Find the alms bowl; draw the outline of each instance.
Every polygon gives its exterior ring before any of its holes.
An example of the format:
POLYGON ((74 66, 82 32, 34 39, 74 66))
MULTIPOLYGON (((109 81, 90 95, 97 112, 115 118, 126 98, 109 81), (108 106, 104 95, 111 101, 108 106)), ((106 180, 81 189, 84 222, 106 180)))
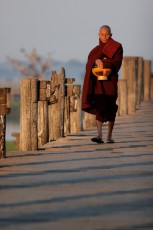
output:
POLYGON ((109 68, 103 68, 95 67, 93 68, 92 69, 92 73, 96 76, 98 80, 108 80, 108 77, 111 73, 111 69, 109 68))

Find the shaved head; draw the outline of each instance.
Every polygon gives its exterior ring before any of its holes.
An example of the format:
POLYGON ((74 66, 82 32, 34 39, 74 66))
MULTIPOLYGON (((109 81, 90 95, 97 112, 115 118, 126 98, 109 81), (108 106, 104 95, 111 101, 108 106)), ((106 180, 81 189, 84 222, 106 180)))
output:
POLYGON ((103 29, 107 29, 110 35, 111 35, 111 29, 108 25, 104 25, 100 27, 99 31, 103 29))

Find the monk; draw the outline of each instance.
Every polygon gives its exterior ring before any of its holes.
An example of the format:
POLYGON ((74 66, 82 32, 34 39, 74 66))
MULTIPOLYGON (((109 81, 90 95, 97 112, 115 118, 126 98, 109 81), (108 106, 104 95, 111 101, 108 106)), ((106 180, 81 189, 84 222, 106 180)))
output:
POLYGON ((91 141, 99 143, 104 143, 102 136, 102 127, 104 122, 108 122, 107 143, 114 143, 114 140, 112 138, 112 133, 115 121, 116 113, 118 109, 116 102, 118 94, 117 92, 118 72, 121 66, 123 57, 123 49, 121 44, 112 38, 111 27, 104 25, 100 27, 98 35, 99 37, 99 45, 92 49, 88 56, 86 67, 86 71, 84 81, 82 95, 82 110, 91 114, 96 115, 96 120, 98 136, 91 139, 91 141), (92 69, 95 65, 102 68, 110 68, 111 70, 109 77, 108 75, 108 80, 97 80, 97 77, 92 74, 92 69))

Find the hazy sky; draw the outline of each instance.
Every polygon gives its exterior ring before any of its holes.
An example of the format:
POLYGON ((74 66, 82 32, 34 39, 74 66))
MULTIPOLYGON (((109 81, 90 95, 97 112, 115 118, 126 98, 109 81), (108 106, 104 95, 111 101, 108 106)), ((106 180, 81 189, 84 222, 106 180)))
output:
POLYGON ((0 60, 1 62, 6 59, 6 55, 17 58, 23 57, 19 50, 24 47, 29 53, 34 47, 41 55, 46 56, 50 51, 53 59, 65 61, 72 59, 76 59, 85 62, 88 54, 91 49, 98 44, 98 31, 100 26, 107 23, 112 28, 113 38, 121 42, 124 50, 124 56, 141 56, 147 59, 153 60, 153 0, 70 0, 0 0, 0 60))

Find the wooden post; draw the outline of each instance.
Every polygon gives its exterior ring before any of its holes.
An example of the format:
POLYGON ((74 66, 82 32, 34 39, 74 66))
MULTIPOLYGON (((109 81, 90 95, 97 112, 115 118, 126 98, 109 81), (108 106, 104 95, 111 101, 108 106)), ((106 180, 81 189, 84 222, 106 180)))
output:
POLYGON ((48 118, 48 102, 50 99, 50 81, 41 80, 40 82, 39 80, 39 93, 38 110, 38 148, 42 147, 42 145, 46 144, 49 140, 49 135, 48 118))
POLYGON ((38 148, 38 135, 37 137, 38 129, 38 79, 31 78, 31 150, 37 150, 38 148))
POLYGON ((29 78, 25 78, 21 79, 21 95, 20 102, 21 100, 20 107, 20 149, 24 151, 32 150, 31 149, 31 79, 29 78))
POLYGON ((87 129, 91 128, 96 127, 96 120, 95 115, 90 114, 86 112, 83 112, 83 128, 84 130, 87 129))
POLYGON ((137 105, 138 107, 143 100, 144 96, 144 62, 142 57, 138 57, 138 84, 137 99, 137 105))
POLYGON ((6 126, 6 115, 0 115, 0 158, 6 158, 6 145, 5 140, 6 126))
POLYGON ((72 95, 73 85, 72 87, 71 83, 72 85, 75 80, 75 78, 65 78, 65 101, 64 116, 64 136, 68 136, 66 135, 70 134, 70 98, 73 94, 72 95))
POLYGON ((127 80, 127 84, 128 100, 128 114, 135 112, 136 108, 137 100, 137 87, 138 69, 138 58, 136 57, 125 57, 123 58, 122 69, 122 78, 123 80, 127 80))
POLYGON ((39 83, 39 101, 46 101, 47 100, 47 96, 46 92, 47 88, 47 84, 48 82, 44 80, 40 80, 39 83))
POLYGON ((60 104, 61 122, 61 135, 63 138, 64 134, 64 119, 65 103, 65 69, 63 68, 61 68, 61 71, 59 75, 59 82, 60 86, 59 93, 60 104))
POLYGON ((67 96, 71 97, 70 98, 70 129, 70 133, 72 134, 77 132, 81 130, 82 129, 81 112, 81 101, 80 97, 81 87, 80 85, 68 85, 66 86, 66 90, 67 96))
POLYGON ((65 71, 63 67, 60 74, 57 74, 56 71, 52 71, 51 82, 51 95, 49 109, 49 140, 51 141, 55 140, 60 137, 64 136, 64 110, 65 102, 64 98, 65 94, 65 71), (55 98, 55 100, 52 100, 52 98, 55 98))
POLYGON ((65 96, 65 102, 64 117, 64 137, 68 135, 69 133, 70 135, 70 96, 65 96))
POLYGON ((151 99, 153 99, 153 76, 152 74, 151 81, 151 99))
POLYGON ((50 97, 50 81, 42 80, 40 80, 38 84, 39 84, 39 93, 38 110, 38 148, 43 147, 41 146, 45 144, 49 141, 48 134, 48 101, 50 97))
POLYGON ((149 100, 151 97, 151 61, 149 60, 144 60, 144 100, 149 100))
POLYGON ((37 106, 38 96, 38 80, 33 78, 24 78, 22 79, 21 80, 21 96, 20 115, 20 149, 24 151, 38 150, 36 149, 38 148, 37 131, 38 105, 37 106))
POLYGON ((118 83, 118 114, 119 116, 126 115, 128 112, 128 104, 127 89, 127 80, 119 80, 118 83))
POLYGON ((6 156, 6 145, 5 141, 6 129, 6 116, 9 112, 10 114, 10 107, 11 95, 10 97, 11 89, 9 88, 0 88, 0 158, 5 158, 6 156))
POLYGON ((81 89, 80 87, 82 86, 78 85, 74 85, 73 90, 73 96, 70 97, 70 133, 75 133, 80 131, 82 126, 81 117, 81 104, 80 93, 81 89))
POLYGON ((48 119, 48 102, 46 101, 38 101, 38 148, 42 147, 42 145, 46 144, 49 140, 48 119))
POLYGON ((9 114, 11 111, 11 88, 5 88, 6 96, 6 114, 9 114))

